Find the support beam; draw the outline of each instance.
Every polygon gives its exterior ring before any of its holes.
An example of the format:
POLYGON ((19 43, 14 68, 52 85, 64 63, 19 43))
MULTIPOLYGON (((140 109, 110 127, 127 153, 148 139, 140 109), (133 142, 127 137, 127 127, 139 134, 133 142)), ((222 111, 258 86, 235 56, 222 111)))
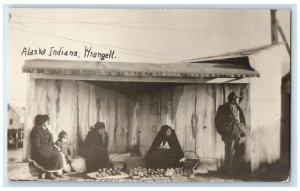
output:
POLYGON ((36 84, 35 83, 35 79, 34 79, 29 76, 27 78, 27 87, 26 92, 27 96, 26 103, 26 108, 24 125, 24 129, 23 146, 23 161, 27 161, 30 157, 30 141, 29 136, 30 138, 30 133, 34 125, 34 116, 37 112, 36 113, 36 108, 32 107, 36 101, 35 98, 35 88, 36 84))
POLYGON ((280 24, 278 20, 277 21, 277 27, 281 37, 285 44, 285 46, 289 54, 290 57, 291 55, 291 53, 290 48, 285 35, 280 24))
POLYGON ((278 35, 277 26, 276 11, 278 10, 272 10, 270 11, 271 21, 271 43, 273 44, 277 44, 278 42, 278 35))

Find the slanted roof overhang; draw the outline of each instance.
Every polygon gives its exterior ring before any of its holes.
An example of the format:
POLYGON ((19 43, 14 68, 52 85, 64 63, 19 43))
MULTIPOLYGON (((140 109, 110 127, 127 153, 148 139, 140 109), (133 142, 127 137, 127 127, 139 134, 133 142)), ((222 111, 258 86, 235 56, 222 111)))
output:
POLYGON ((259 77, 259 73, 250 67, 248 56, 243 56, 226 59, 220 59, 203 61, 189 62, 159 63, 145 63, 123 62, 78 61, 66 60, 48 60, 42 59, 26 60, 22 70, 26 73, 31 73, 32 78, 55 79, 82 80, 107 81, 141 82, 182 83, 207 83, 213 81, 218 81, 217 78, 224 78, 228 81, 246 79, 250 77, 259 77))

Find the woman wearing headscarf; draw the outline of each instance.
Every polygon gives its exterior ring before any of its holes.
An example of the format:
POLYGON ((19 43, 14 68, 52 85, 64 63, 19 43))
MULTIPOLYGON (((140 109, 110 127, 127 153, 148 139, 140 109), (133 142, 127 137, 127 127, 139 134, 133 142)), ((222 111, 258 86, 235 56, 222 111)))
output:
POLYGON ((180 162, 184 160, 184 155, 181 147, 175 132, 171 127, 167 125, 163 125, 158 133, 145 157, 147 166, 149 168, 162 168, 166 169, 167 168, 171 168, 180 167, 181 163, 180 162))
POLYGON ((107 134, 105 130, 105 124, 102 122, 97 122, 91 129, 88 133, 85 140, 83 144, 83 154, 85 158, 87 170, 88 172, 92 172, 96 171, 100 168, 108 168, 110 167, 109 156, 107 148, 108 144, 108 138, 107 134))
POLYGON ((64 177, 61 173, 63 166, 63 162, 61 154, 59 153, 59 149, 55 144, 54 146, 52 133, 49 131, 50 125, 50 120, 48 115, 40 115, 40 114, 36 116, 35 122, 35 126, 31 132, 30 136, 31 146, 31 158, 47 171, 46 178, 52 179, 56 179, 56 177, 64 177))

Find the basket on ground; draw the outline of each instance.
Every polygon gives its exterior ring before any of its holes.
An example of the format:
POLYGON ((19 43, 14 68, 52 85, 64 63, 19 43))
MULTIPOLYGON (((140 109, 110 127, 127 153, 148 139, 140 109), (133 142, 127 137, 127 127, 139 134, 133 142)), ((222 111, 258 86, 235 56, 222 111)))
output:
POLYGON ((186 151, 184 152, 184 156, 186 159, 183 163, 183 168, 186 169, 193 170, 197 168, 199 164, 199 157, 196 152, 192 151, 186 151))
POLYGON ((125 164, 124 160, 120 157, 116 156, 118 155, 113 155, 111 159, 111 163, 113 168, 116 168, 120 170, 124 170, 125 166, 125 164))

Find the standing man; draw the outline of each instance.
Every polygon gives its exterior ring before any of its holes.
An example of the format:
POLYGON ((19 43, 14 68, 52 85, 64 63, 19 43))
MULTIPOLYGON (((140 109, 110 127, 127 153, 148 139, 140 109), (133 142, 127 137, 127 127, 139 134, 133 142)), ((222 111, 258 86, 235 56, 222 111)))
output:
POLYGON ((245 126, 246 124, 244 115, 242 109, 238 106, 240 98, 234 93, 236 92, 231 92, 228 96, 228 102, 220 106, 219 106, 215 120, 215 123, 217 131, 221 136, 225 144, 225 171, 230 175, 236 174, 243 161, 242 162, 242 158, 245 153, 245 147, 247 131, 245 126))

